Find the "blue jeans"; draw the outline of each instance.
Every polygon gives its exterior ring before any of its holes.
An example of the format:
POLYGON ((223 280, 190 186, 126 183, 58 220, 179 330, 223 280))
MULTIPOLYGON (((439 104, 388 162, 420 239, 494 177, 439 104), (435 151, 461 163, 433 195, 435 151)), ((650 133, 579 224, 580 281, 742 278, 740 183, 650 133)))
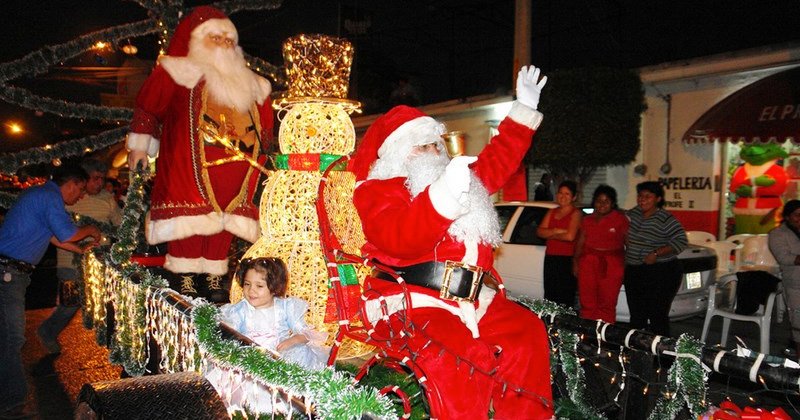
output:
POLYGON ((22 358, 22 348, 25 342, 25 296, 26 290, 31 281, 29 274, 20 272, 15 269, 0 266, 0 405, 0 412, 25 402, 28 390, 22 358))
MULTIPOLYGON (((49 339, 55 341, 60 333, 69 323, 77 311, 79 307, 63 306, 61 301, 59 303, 48 318, 44 321, 39 328, 40 333, 49 339)), ((83 281, 79 279, 77 270, 71 268, 57 267, 57 276, 59 280, 68 280, 83 281)))

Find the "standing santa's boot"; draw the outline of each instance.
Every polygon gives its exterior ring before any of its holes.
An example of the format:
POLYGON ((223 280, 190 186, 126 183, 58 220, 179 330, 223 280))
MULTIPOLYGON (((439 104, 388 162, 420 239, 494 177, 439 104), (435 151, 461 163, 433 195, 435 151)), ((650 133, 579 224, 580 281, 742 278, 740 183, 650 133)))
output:
POLYGON ((176 287, 172 287, 183 295, 188 296, 196 299, 199 295, 197 288, 197 284, 198 284, 195 280, 198 274, 192 273, 181 273, 177 275, 179 282, 176 287))
POLYGON ((229 292, 225 288, 223 284, 223 277, 220 275, 207 274, 205 281, 207 292, 204 296, 211 302, 217 304, 222 303, 226 303, 230 300, 228 298, 229 292))

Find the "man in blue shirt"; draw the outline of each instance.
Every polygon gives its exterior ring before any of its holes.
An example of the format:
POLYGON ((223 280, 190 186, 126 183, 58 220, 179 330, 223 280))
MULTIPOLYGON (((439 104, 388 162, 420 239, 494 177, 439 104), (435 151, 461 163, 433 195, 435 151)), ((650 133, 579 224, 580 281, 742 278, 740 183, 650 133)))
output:
POLYGON ((101 239, 101 233, 97 227, 89 225, 77 227, 65 209, 65 204, 74 204, 83 196, 88 178, 86 172, 77 165, 63 165, 56 169, 52 180, 40 186, 30 188, 23 192, 8 212, 0 229, 0 405, 0 418, 25 418, 24 406, 28 390, 21 356, 22 348, 25 341, 25 291, 30 282, 30 274, 43 256, 49 243, 76 252, 82 252, 92 244, 82 247, 77 242, 90 237, 93 243, 101 239))

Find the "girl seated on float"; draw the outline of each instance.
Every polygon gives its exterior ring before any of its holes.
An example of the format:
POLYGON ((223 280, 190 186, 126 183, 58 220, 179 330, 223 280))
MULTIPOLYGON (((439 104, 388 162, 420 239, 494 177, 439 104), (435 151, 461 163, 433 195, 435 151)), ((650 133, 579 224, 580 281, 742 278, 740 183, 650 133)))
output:
MULTIPOLYGON (((322 346, 328 335, 316 331, 306 324, 304 317, 308 309, 307 303, 301 299, 284 296, 288 279, 286 267, 282 260, 275 258, 243 259, 236 273, 236 277, 243 289, 243 299, 237 303, 224 305, 220 311, 220 320, 252 340, 258 345, 279 353, 284 360, 298 364, 307 369, 323 369, 326 365, 328 350, 322 346)), ((256 413, 271 413, 275 396, 264 387, 242 372, 212 362, 206 372, 206 377, 222 396, 231 412, 245 408, 256 413)), ((280 403, 277 408, 282 411, 280 403)))
POLYGON ((284 262, 277 258, 243 259, 236 273, 237 279, 242 287, 243 299, 238 303, 224 305, 220 311, 221 320, 260 345, 281 354, 284 359, 298 364, 309 369, 322 369, 326 364, 328 351, 320 345, 328 338, 325 333, 317 332, 307 325, 304 319, 309 305, 301 299, 292 297, 284 297, 288 280, 288 274, 284 262))

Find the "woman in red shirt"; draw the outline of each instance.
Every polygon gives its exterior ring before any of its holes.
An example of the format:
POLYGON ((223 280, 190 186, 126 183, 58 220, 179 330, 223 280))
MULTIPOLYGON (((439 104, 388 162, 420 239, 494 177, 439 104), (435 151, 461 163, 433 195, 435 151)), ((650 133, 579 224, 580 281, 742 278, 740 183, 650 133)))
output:
POLYGON ((546 248, 543 268, 544 292, 545 299, 570 307, 574 305, 577 283, 572 268, 572 262, 577 235, 581 220, 581 211, 574 206, 577 190, 577 185, 574 181, 566 180, 560 184, 556 194, 556 202, 560 206, 548 211, 537 230, 537 235, 546 240, 546 248))
POLYGON ((600 185, 595 190, 592 201, 594 212, 582 220, 580 232, 577 239, 574 260, 574 271, 577 276, 580 305, 580 317, 588 319, 598 319, 611 323, 615 322, 617 300, 624 276, 624 245, 630 222, 622 211, 617 210, 617 194, 615 189, 607 185, 600 185))

